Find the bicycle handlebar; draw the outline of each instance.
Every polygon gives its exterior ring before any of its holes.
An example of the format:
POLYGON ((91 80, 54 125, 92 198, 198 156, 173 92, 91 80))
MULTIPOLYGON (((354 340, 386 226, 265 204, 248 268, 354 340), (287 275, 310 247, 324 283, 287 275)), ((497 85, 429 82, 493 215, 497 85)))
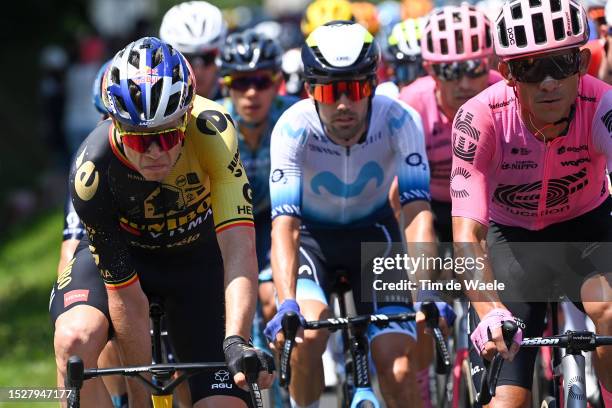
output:
POLYGON ((612 345, 612 336, 601 336, 589 331, 569 331, 564 334, 547 337, 524 338, 521 343, 521 347, 539 347, 546 346, 571 349, 577 351, 593 351, 597 346, 612 345))
MULTIPOLYGON (((392 322, 397 322, 414 321, 416 318, 416 312, 403 312, 392 314, 374 314, 345 317, 332 318, 314 321, 308 321, 301 325, 305 330, 315 330, 326 329, 334 331, 346 328, 363 327, 371 323, 383 328, 392 322)), ((295 343, 295 336, 300 325, 299 317, 294 312, 289 312, 284 315, 281 323, 282 325, 285 342, 281 351, 280 362, 280 384, 287 387, 290 382, 291 377, 290 364, 290 356, 295 343)), ((438 360, 439 366, 445 370, 450 370, 450 357, 442 333, 438 326, 438 318, 439 316, 437 308, 433 302, 423 302, 421 309, 429 321, 429 327, 433 329, 434 337, 439 352, 437 356, 438 360), (436 314, 435 318, 431 317, 432 312, 436 314), (427 306, 430 303, 433 307, 427 306)))
POLYGON ((281 355, 280 362, 280 375, 279 382, 282 387, 288 386, 291 377, 290 356, 295 343, 295 339, 300 323, 298 315, 294 312, 289 311, 283 318, 281 323, 283 332, 285 337, 285 341, 281 355))
MULTIPOLYGON (((483 405, 487 405, 495 395, 499 375, 504 362, 504 359, 498 353, 489 364, 485 359, 484 363, 485 367, 481 384, 480 391, 477 396, 477 401, 483 405)), ((502 324, 502 335, 507 348, 510 349, 514 336, 518 330, 518 327, 514 321, 504 321, 502 324)), ((492 337, 489 328, 487 328, 489 339, 492 337)))
MULTIPOLYGON (((583 351, 593 351, 596 347, 606 345, 612 345, 612 336, 601 336, 589 331, 569 331, 564 334, 547 337, 524 338, 521 343, 520 347, 541 347, 545 346, 565 348, 568 349, 568 353, 573 354, 583 351)), ((494 395, 498 379, 504 360, 498 353, 489 365, 485 362, 485 369, 480 391, 477 398, 479 403, 485 405, 489 403, 494 395)), ((514 321, 505 321, 502 325, 502 330, 506 346, 510 348, 512 340, 518 329, 518 327, 514 321)))
MULTIPOLYGON (((227 364, 223 362, 193 363, 159 364, 139 366, 93 369, 84 369, 82 358, 76 356, 72 356, 68 359, 67 368, 66 386, 75 390, 68 406, 72 408, 78 408, 79 393, 84 381, 93 378, 112 375, 119 375, 137 378, 151 390, 153 395, 170 395, 178 385, 190 377, 207 369, 216 369, 227 368, 227 364), (169 379, 177 370, 183 373, 168 383, 161 385, 156 384, 143 377, 142 373, 148 373, 154 376, 161 376, 169 379)), ((243 367, 253 402, 254 406, 258 408, 263 408, 263 400, 257 383, 258 371, 258 358, 255 352, 251 351, 246 353, 243 359, 243 367)))
POLYGON ((426 315, 426 325, 432 332, 436 346, 436 357, 435 372, 442 375, 450 373, 451 367, 450 355, 441 330, 438 325, 439 321, 439 311, 434 302, 424 302, 421 306, 421 311, 426 315))

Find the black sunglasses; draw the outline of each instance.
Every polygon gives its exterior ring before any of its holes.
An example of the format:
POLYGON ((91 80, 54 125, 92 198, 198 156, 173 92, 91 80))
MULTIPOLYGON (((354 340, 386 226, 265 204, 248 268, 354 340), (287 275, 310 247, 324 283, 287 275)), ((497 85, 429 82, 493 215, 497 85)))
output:
POLYGON ((556 80, 562 80, 578 73, 580 69, 580 55, 578 50, 567 53, 544 57, 536 58, 538 57, 509 61, 508 62, 509 69, 511 76, 519 82, 532 83, 538 83, 542 81, 549 75, 556 80))
POLYGON ((252 75, 237 77, 227 76, 222 79, 225 85, 232 89, 244 92, 253 87, 257 90, 264 90, 270 88, 274 84, 278 77, 278 74, 263 74, 259 75, 252 75))
POLYGON ((477 78, 487 74, 489 70, 487 64, 486 60, 476 59, 471 60, 461 61, 448 63, 432 64, 432 68, 436 77, 437 77, 443 81, 451 81, 458 80, 465 76, 469 78, 477 78))
POLYGON ((191 54, 186 56, 188 60, 192 66, 209 66, 215 63, 216 58, 218 53, 217 51, 213 51, 200 54, 191 54))

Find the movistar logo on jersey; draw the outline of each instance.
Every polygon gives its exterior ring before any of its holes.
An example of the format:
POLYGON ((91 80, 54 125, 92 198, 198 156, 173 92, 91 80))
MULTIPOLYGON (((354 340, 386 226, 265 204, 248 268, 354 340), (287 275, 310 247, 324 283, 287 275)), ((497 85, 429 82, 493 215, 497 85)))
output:
POLYGON ((295 129, 288 123, 286 123, 282 128, 282 132, 289 137, 293 139, 297 138, 303 134, 304 130, 303 126, 296 129, 295 129))
POLYGON ((376 181, 376 187, 380 187, 384 179, 384 172, 378 163, 371 161, 363 166, 354 182, 350 184, 346 184, 333 173, 328 171, 322 172, 313 177, 311 184, 312 191, 320 195, 321 193, 321 188, 325 188, 330 194, 340 197, 352 198, 360 195, 368 183, 373 179, 376 181))

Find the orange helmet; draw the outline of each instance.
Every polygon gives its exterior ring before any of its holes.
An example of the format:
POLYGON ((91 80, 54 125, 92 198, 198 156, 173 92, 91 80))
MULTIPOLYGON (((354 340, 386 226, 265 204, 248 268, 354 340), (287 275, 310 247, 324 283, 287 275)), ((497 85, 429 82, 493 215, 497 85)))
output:
POLYGON ((352 13, 354 16, 356 21, 367 29, 372 35, 376 35, 380 28, 380 24, 378 18, 378 11, 375 5, 366 1, 361 2, 357 2, 351 3, 352 9, 352 13))
POLYGON ((333 20, 346 20, 353 21, 355 20, 351 9, 351 4, 346 0, 316 0, 307 7, 301 23, 301 28, 304 35, 306 37, 317 27, 333 20))
POLYGON ((417 18, 425 16, 434 8, 432 0, 402 0, 401 11, 402 21, 410 18, 417 18))

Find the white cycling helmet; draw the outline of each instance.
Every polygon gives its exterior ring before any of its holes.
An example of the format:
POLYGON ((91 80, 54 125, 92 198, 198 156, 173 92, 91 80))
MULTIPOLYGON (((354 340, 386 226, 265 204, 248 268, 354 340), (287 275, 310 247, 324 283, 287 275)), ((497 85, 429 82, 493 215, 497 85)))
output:
POLYGON ((498 56, 503 59, 511 59, 553 51, 582 46, 589 40, 589 29, 587 21, 587 14, 578 0, 511 0, 504 3, 501 12, 496 21, 495 50, 498 56))
POLYGON ((227 30, 227 25, 219 8, 205 1, 188 1, 174 6, 167 11, 163 18, 160 29, 160 36, 163 41, 168 43, 182 53, 187 54, 198 54, 221 48, 226 36, 227 30))

